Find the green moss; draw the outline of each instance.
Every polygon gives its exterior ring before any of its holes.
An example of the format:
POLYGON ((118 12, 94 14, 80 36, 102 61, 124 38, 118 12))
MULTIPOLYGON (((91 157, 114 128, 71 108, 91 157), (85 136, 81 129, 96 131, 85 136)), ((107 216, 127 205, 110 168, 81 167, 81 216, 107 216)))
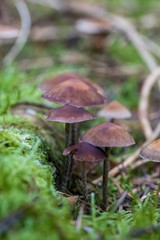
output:
POLYGON ((32 81, 32 85, 27 83, 32 80, 32 75, 27 75, 24 73, 19 73, 17 69, 14 67, 7 67, 9 68, 4 68, 0 73, 1 84, 0 93, 0 114, 2 114, 6 113, 10 106, 18 102, 24 101, 28 101, 28 99, 31 101, 35 101, 40 98, 40 91, 36 88, 38 84, 37 80, 32 81))
POLYGON ((6 129, 0 128, 0 164, 1 168, 0 181, 0 218, 3 219, 13 213, 23 210, 22 219, 17 220, 13 225, 8 227, 7 233, 4 234, 1 239, 60 239, 61 234, 67 237, 65 239, 74 239, 72 236, 76 229, 70 223, 71 219, 69 214, 70 212, 69 208, 63 199, 57 195, 54 186, 54 167, 46 162, 48 157, 46 149, 44 147, 44 140, 36 135, 31 131, 24 129, 10 128, 6 129), (67 225, 67 231, 64 230, 67 225))

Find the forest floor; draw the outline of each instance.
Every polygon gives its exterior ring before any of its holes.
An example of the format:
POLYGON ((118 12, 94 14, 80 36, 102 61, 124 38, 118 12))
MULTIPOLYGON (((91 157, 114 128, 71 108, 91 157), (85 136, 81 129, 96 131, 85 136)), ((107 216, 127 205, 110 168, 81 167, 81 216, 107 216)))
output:
MULTIPOLYGON (((130 165, 125 165, 127 159, 134 156, 135 152, 148 140, 145 130, 139 119, 139 108, 142 98, 141 90, 144 86, 145 79, 153 72, 157 71, 159 62, 158 48, 160 31, 157 21, 160 9, 158 0, 152 2, 148 0, 144 3, 136 1, 129 4, 123 0, 116 0, 108 4, 109 11, 119 16, 123 16, 131 21, 136 27, 140 34, 155 42, 158 50, 152 54, 155 64, 155 68, 146 63, 130 38, 122 31, 114 29, 105 35, 95 36, 78 32, 75 27, 78 20, 87 17, 76 12, 68 14, 56 11, 53 15, 53 8, 39 6, 40 14, 35 5, 30 3, 29 7, 33 21, 30 38, 12 64, 4 64, 0 71, 0 194, 0 239, 4 240, 61 239, 107 239, 111 240, 122 239, 151 239, 155 240, 160 238, 160 225, 159 164, 143 160, 137 155, 130 165), (64 124, 48 122, 44 117, 49 108, 60 106, 40 98, 42 93, 39 87, 41 83, 61 73, 70 71, 88 78, 102 87, 109 101, 116 100, 128 107, 132 113, 132 119, 121 121, 135 140, 136 144, 128 148, 117 148, 111 151, 110 163, 109 194, 109 203, 108 210, 104 212, 100 209, 102 186, 101 181, 96 180, 102 175, 102 165, 98 164, 89 169, 87 177, 89 194, 89 202, 84 201, 83 196, 80 165, 76 165, 70 190, 64 193, 60 191, 61 174, 64 162, 63 151, 65 147, 64 124), (37 40, 37 31, 45 26, 52 26, 56 30, 51 39, 37 40), (97 48, 102 39, 103 44, 97 48), (146 25, 149 19, 150 25, 146 25)), ((157 83, 155 83, 149 96, 149 122, 154 130, 158 125, 160 116, 159 104, 160 100, 160 91, 157 83)), ((81 124, 80 134, 82 134, 91 127, 106 120, 97 116, 94 120, 81 124)), ((9 49, 9 45, 5 45, 0 54, 3 60, 9 49)), ((101 107, 89 107, 88 110, 96 116, 101 107)), ((158 131, 155 138, 160 135, 158 131)), ((148 44, 154 49, 153 44, 148 44)), ((155 135, 153 131, 151 137, 155 135)))

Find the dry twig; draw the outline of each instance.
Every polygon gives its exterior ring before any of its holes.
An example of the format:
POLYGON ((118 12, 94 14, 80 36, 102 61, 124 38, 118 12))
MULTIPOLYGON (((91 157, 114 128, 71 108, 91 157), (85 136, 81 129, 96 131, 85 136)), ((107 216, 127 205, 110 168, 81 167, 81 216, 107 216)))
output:
POLYGON ((157 64, 154 58, 150 52, 149 52, 143 39, 138 33, 133 25, 134 24, 132 24, 124 18, 120 16, 115 15, 111 15, 112 20, 113 22, 113 26, 120 31, 126 35, 127 37, 132 43, 137 50, 137 51, 146 64, 148 68, 150 71, 154 71, 157 67, 157 64))
POLYGON ((139 105, 139 119, 141 123, 143 131, 145 135, 146 139, 149 139, 153 133, 153 131, 150 123, 148 117, 148 106, 149 98, 151 90, 157 81, 159 80, 160 76, 160 67, 158 67, 148 76, 144 82, 141 92, 141 97, 139 105))
POLYGON ((23 0, 15 0, 15 7, 16 7, 21 19, 21 29, 19 33, 19 35, 15 43, 7 55, 4 57, 3 62, 6 65, 11 64, 17 56, 26 43, 29 36, 31 24, 31 19, 30 14, 28 8, 26 4, 23 0))

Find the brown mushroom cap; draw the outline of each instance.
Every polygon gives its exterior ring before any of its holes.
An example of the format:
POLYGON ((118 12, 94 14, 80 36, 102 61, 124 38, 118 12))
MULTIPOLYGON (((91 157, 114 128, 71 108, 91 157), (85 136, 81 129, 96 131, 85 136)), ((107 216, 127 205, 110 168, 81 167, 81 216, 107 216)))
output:
POLYGON ((65 156, 71 153, 74 153, 80 145, 80 143, 78 143, 73 145, 72 145, 64 149, 63 154, 65 156))
POLYGON ((123 105, 117 101, 113 101, 108 104, 107 104, 99 111, 97 115, 101 117, 103 117, 109 119, 113 118, 116 119, 123 119, 130 118, 131 116, 131 112, 123 105))
POLYGON ((50 80, 47 81, 40 85, 41 90, 44 91, 44 92, 49 90, 53 88, 58 84, 71 79, 77 79, 77 78, 82 80, 83 78, 77 74, 70 72, 64 72, 66 73, 59 74, 59 75, 55 77, 50 80))
POLYGON ((68 80, 74 79, 78 79, 82 81, 83 81, 88 84, 92 87, 96 89, 96 90, 100 95, 105 96, 105 92, 104 91, 98 84, 94 83, 93 83, 89 80, 75 73, 71 72, 67 72, 63 73, 53 78, 52 79, 45 82, 40 85, 40 89, 44 92, 48 91, 55 87, 58 84, 68 80))
POLYGON ((151 143, 143 147, 140 152, 140 156, 143 158, 145 158, 156 162, 160 162, 160 139, 159 139, 155 141, 154 141, 151 143))
POLYGON ((126 147, 134 144, 135 142, 131 135, 124 129, 120 126, 109 122, 105 122, 105 123, 100 124, 88 130, 84 135, 80 137, 80 141, 83 142, 87 142, 93 145, 100 147, 126 147))
POLYGON ((97 93, 96 89, 87 83, 79 79, 72 79, 65 81, 58 84, 55 87, 48 91, 43 94, 42 97, 50 101, 59 103, 63 104, 67 104, 79 107, 82 107, 95 105, 102 104, 105 102, 105 98, 101 95, 97 93))
MULTIPOLYGON (((97 93, 98 93, 104 97, 106 97, 106 94, 102 87, 95 83, 92 83, 92 86, 96 89, 97 93)), ((89 80, 87 79, 85 80, 89 82, 89 80)))
POLYGON ((80 161, 93 162, 97 162, 105 159, 106 157, 106 156, 102 149, 100 149, 88 143, 84 142, 69 147, 64 150, 63 154, 66 155, 72 152, 75 152, 73 156, 74 160, 80 161))
POLYGON ((81 122, 93 119, 93 115, 91 114, 87 111, 81 108, 78 108, 74 106, 68 105, 66 105, 64 106, 50 110, 45 116, 48 120, 53 121, 59 122, 70 123, 81 122))

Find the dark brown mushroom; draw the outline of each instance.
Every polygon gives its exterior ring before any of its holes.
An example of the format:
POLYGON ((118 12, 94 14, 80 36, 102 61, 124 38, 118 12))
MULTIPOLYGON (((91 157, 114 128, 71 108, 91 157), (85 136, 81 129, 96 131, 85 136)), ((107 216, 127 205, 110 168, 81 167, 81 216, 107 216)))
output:
POLYGON ((93 83, 88 79, 81 76, 73 72, 67 72, 63 73, 45 82, 40 85, 40 89, 44 92, 48 91, 55 87, 56 85, 69 80, 74 79, 78 79, 84 82, 94 88, 95 88, 96 91, 101 95, 105 97, 105 95, 104 91, 98 84, 94 83, 93 83))
POLYGON ((40 89, 44 92, 45 92, 52 89, 53 88, 58 84, 68 80, 74 79, 78 79, 76 78, 83 80, 83 78, 77 74, 75 73, 70 72, 67 72, 60 74, 57 76, 45 82, 40 85, 40 89))
POLYGON ((92 145, 88 143, 84 142, 69 147, 64 150, 63 154, 66 155, 70 153, 73 153, 73 158, 74 160, 82 162, 82 177, 83 183, 84 199, 87 200, 88 198, 87 183, 87 179, 85 166, 86 162, 94 163, 100 161, 104 160, 106 158, 105 154, 103 150, 92 145))
POLYGON ((106 210, 108 200, 107 197, 108 186, 107 188, 108 183, 108 179, 109 161, 109 151, 111 147, 126 147, 131 145, 135 143, 134 140, 130 134, 124 129, 120 126, 113 123, 105 122, 94 127, 87 131, 80 139, 81 142, 87 142, 98 147, 105 147, 106 156, 107 156, 105 160, 104 159, 103 174, 103 187, 102 206, 102 210, 106 210))
MULTIPOLYGON (((66 139, 66 147, 75 144, 75 138, 74 140, 75 134, 73 134, 73 133, 76 128, 75 129, 75 124, 89 120, 93 119, 93 116, 87 111, 81 108, 78 108, 74 106, 68 105, 66 105, 59 108, 56 108, 51 110, 45 115, 48 120, 50 121, 54 121, 61 122, 65 123, 66 139)), ((64 189, 66 189, 68 184, 69 177, 71 174, 73 164, 72 157, 70 154, 66 160, 64 170, 65 174, 64 175, 64 179, 62 184, 64 189)))
POLYGON ((79 79, 69 79, 71 80, 64 81, 58 84, 53 88, 50 90, 45 92, 42 96, 44 98, 48 100, 49 101, 56 102, 62 104, 67 104, 72 105, 78 107, 83 107, 96 105, 104 103, 106 99, 101 95, 97 92, 95 88, 89 84, 79 79))
POLYGON ((92 113, 91 115, 88 111, 87 111, 82 108, 78 108, 74 106, 68 105, 66 105, 61 107, 52 109, 45 115, 48 120, 53 121, 68 123, 72 123, 81 122, 93 119, 92 113))

